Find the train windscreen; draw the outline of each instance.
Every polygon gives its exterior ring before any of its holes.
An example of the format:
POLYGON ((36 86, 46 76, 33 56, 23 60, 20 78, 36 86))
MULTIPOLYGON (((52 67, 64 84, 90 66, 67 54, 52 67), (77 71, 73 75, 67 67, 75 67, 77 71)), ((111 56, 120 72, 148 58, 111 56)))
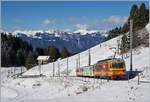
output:
POLYGON ((112 68, 125 68, 125 64, 123 63, 112 63, 112 68))

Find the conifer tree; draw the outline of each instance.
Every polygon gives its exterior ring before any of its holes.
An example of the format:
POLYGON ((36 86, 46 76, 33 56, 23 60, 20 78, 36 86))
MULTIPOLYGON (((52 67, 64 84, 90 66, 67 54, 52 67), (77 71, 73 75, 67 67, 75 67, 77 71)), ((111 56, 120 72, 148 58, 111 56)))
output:
POLYGON ((129 34, 124 34, 122 38, 121 45, 121 49, 120 47, 121 53, 123 53, 127 52, 130 47, 130 41, 129 43, 130 38, 129 40, 129 34))
POLYGON ((16 57, 17 57, 16 61, 17 59, 17 66, 19 66, 24 65, 25 59, 25 55, 24 57, 23 50, 22 49, 18 49, 17 52, 16 57))
POLYGON ((61 57, 62 59, 70 56, 71 54, 69 52, 66 47, 64 47, 61 52, 61 57))
POLYGON ((34 56, 32 52, 30 51, 26 59, 26 61, 25 65, 27 68, 28 69, 32 68, 35 64, 34 56))
POLYGON ((142 3, 139 9, 139 17, 138 15, 139 19, 139 28, 140 28, 144 27, 147 23, 147 17, 146 19, 147 14, 147 10, 145 5, 146 4, 142 3))
POLYGON ((56 61, 60 56, 60 54, 59 49, 54 46, 49 46, 48 48, 49 56, 50 54, 51 61, 56 61))

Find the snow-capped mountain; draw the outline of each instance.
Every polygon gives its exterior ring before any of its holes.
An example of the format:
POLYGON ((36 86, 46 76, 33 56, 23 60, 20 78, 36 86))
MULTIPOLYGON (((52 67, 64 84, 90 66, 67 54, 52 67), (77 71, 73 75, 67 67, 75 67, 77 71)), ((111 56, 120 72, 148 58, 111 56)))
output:
POLYGON ((97 30, 90 31, 86 30, 82 31, 79 30, 74 32, 69 32, 53 30, 41 31, 42 30, 34 31, 24 31, 16 30, 18 31, 14 31, 13 34, 14 35, 19 38, 20 38, 25 41, 26 41, 31 44, 32 44, 33 48, 38 48, 36 47, 45 48, 49 46, 49 45, 53 45, 60 49, 64 48, 62 47, 67 47, 69 51, 75 53, 85 50, 98 44, 104 41, 105 41, 106 35, 107 35, 106 32, 96 31, 97 30))

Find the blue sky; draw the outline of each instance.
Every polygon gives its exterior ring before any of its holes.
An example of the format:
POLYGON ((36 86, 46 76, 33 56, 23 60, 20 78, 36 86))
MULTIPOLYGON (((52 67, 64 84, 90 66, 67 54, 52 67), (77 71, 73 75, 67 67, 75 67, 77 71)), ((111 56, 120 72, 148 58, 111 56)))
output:
MULTIPOLYGON (((130 9, 133 4, 135 4, 140 5, 143 1, 94 1, 96 2, 90 1, 86 2, 82 1, 78 1, 74 2, 70 1, 37 1, 23 1, 25 2, 17 1, 4 1, 1 3, 2 15, 2 29, 6 31, 23 30, 46 30, 51 29, 66 30, 70 30, 72 31, 78 29, 109 29, 117 26, 121 26, 125 21, 129 15, 130 9)), ((147 6, 148 8, 148 2, 144 1, 144 2, 147 6)))

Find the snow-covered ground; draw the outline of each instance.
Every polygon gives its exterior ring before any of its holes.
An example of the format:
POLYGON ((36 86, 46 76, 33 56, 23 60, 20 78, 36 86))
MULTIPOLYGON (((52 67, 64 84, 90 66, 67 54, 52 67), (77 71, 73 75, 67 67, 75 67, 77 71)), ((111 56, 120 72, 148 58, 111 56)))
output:
MULTIPOLYGON (((8 70, 10 70, 13 68, 2 68, 1 73, 2 78, 1 83, 2 102, 59 102, 97 102, 150 102, 150 77, 149 72, 150 74, 149 57, 149 47, 145 48, 144 47, 140 47, 133 51, 133 70, 137 69, 139 71, 144 71, 140 75, 140 84, 137 83, 138 78, 136 77, 130 80, 122 80, 116 81, 112 80, 108 81, 103 79, 83 78, 75 77, 75 70, 79 65, 76 64, 79 63, 79 55, 80 57, 80 66, 84 66, 88 65, 89 50, 85 51, 71 57, 54 62, 55 68, 55 75, 58 76, 58 66, 60 66, 61 77, 57 77, 53 78, 52 75, 53 67, 53 63, 46 64, 41 66, 42 73, 46 77, 24 78, 18 78, 14 79, 13 77, 8 77, 8 70), (66 77, 67 67, 67 59, 68 63, 69 75, 70 77, 66 77)), ((115 38, 94 47, 90 49, 91 59, 91 64, 95 64, 99 60, 114 56, 115 48, 117 48, 117 41, 120 40, 120 36, 115 38)), ((38 65, 29 70, 24 73, 23 76, 39 75, 38 65)), ((129 69, 130 61, 130 57, 128 53, 123 56, 126 62, 126 67, 128 71, 129 69)), ((116 54, 116 57, 121 58, 121 55, 116 54)))

